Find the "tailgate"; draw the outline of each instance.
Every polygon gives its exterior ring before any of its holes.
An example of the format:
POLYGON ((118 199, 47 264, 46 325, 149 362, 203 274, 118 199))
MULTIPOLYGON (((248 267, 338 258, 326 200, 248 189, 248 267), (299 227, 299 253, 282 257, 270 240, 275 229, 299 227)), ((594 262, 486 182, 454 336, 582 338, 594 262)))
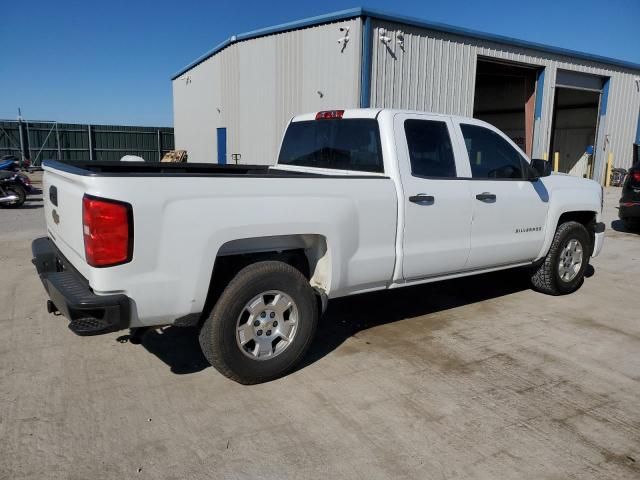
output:
POLYGON ((71 262, 74 267, 82 272, 88 267, 85 262, 82 214, 82 198, 92 178, 87 176, 60 170, 50 166, 44 166, 43 191, 44 210, 48 235, 67 259, 71 262))

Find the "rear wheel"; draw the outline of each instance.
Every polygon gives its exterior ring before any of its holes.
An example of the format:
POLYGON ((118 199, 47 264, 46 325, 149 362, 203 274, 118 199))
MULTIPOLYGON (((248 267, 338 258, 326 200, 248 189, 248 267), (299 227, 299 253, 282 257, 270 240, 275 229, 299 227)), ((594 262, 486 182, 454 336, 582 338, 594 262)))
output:
POLYGON ((560 224, 555 233, 550 249, 541 264, 536 267, 531 277, 531 281, 535 289, 543 293, 554 295, 559 295, 571 293, 578 289, 582 284, 592 248, 589 233, 583 225, 577 222, 572 221, 560 224))
POLYGON ((18 185, 9 185, 4 187, 5 192, 9 195, 13 195, 17 197, 16 201, 1 204, 2 207, 9 208, 17 208, 23 205, 26 199, 26 193, 24 189, 18 185))
POLYGON ((247 266, 236 275, 222 293, 210 317, 205 321, 200 333, 200 345, 207 360, 222 374, 240 383, 247 384, 261 383, 281 376, 292 370, 308 350, 315 332, 318 314, 315 295, 306 278, 292 266, 278 261, 264 261, 247 266))

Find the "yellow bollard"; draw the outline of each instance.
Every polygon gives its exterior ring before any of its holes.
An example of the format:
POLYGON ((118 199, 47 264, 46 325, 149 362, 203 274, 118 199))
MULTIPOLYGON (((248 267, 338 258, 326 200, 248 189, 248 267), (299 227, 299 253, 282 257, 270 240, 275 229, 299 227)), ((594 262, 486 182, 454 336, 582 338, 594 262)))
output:
POLYGON ((559 170, 559 152, 555 152, 554 155, 554 172, 558 172, 559 170))
POLYGON ((612 167, 613 161, 613 153, 609 151, 607 162, 606 175, 605 182, 605 186, 608 187, 610 186, 611 174, 612 167))
POLYGON ((548 155, 546 151, 545 153, 544 151, 542 159, 543 158, 546 162, 548 159, 548 155))

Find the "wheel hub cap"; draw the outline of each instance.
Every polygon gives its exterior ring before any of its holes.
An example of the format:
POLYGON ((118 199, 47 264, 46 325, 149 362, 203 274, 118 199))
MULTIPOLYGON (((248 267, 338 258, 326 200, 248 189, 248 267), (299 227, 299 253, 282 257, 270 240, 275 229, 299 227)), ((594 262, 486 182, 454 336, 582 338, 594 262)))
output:
POLYGON ((276 290, 272 290, 257 295, 247 302, 238 318, 236 330, 236 338, 237 344, 243 354, 255 360, 264 360, 273 358, 283 352, 292 342, 297 330, 298 318, 298 311, 295 303, 286 293, 276 290))
POLYGON ((583 261, 583 247, 579 240, 575 239, 571 239, 565 245, 560 254, 558 268, 558 272, 561 280, 565 282, 570 282, 577 276, 581 268, 583 261))

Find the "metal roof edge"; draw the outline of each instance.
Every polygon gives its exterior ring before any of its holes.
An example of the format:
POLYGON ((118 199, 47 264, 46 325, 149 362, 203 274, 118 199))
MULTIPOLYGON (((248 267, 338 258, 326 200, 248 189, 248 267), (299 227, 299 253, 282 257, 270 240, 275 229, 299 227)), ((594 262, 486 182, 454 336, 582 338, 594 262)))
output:
POLYGON ((510 45, 563 56, 567 56, 589 61, 607 64, 633 70, 640 71, 640 64, 612 58, 519 39, 512 37, 479 31, 437 22, 430 22, 418 18, 403 16, 361 7, 349 9, 293 21, 232 36, 180 70, 170 78, 174 80, 230 45, 234 43, 277 33, 348 19, 359 17, 370 17, 375 19, 408 25, 451 34, 510 45))
POLYGON ((212 49, 204 54, 182 69, 176 73, 171 77, 171 80, 174 80, 180 76, 185 73, 214 55, 231 44, 233 37, 225 40, 217 45, 212 49))
POLYGON ((180 70, 171 77, 172 81, 230 45, 234 43, 264 36, 276 33, 280 33, 300 28, 319 25, 336 21, 354 18, 362 16, 363 8, 357 7, 303 19, 289 22, 248 32, 235 35, 222 42, 180 70))
POLYGON ((531 49, 549 53, 573 57, 586 60, 614 65, 634 70, 640 70, 640 64, 609 57, 558 47, 540 43, 497 34, 493 34, 437 22, 431 22, 412 17, 402 16, 372 9, 365 9, 362 9, 362 16, 369 16, 377 19, 419 27, 452 34, 484 40, 531 49))

